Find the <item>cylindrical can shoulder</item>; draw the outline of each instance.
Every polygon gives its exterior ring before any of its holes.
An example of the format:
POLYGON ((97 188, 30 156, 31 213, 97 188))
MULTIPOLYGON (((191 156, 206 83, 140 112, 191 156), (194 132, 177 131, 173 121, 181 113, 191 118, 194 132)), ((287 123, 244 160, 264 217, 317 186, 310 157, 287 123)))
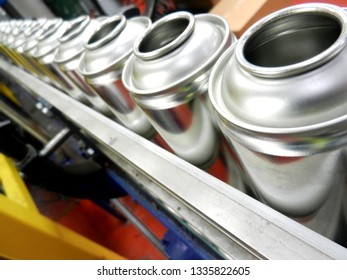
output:
POLYGON ((134 49, 134 53, 125 66, 123 77, 123 81, 128 90, 135 95, 141 96, 161 94, 168 91, 171 88, 183 86, 188 82, 192 82, 196 78, 207 72, 213 65, 217 59, 236 37, 230 32, 229 27, 226 21, 220 17, 214 15, 204 14, 194 16, 186 12, 176 12, 154 23, 144 36, 140 38, 135 42, 134 49))
POLYGON ((120 76, 122 70, 125 62, 133 51, 133 45, 135 40, 147 30, 151 23, 150 18, 142 16, 132 18, 127 20, 124 16, 117 15, 112 17, 105 19, 89 39, 84 44, 85 50, 79 65, 79 71, 90 83, 105 75, 113 75, 120 76))
POLYGON ((256 141, 273 139, 272 145, 257 145, 260 150, 281 155, 287 152, 298 155, 317 151, 317 141, 311 141, 313 136, 319 136, 324 150, 332 149, 337 145, 342 145, 346 143, 341 134, 347 128, 347 80, 344 74, 347 57, 346 41, 347 37, 347 14, 340 8, 332 5, 322 4, 309 5, 305 4, 284 9, 261 20, 244 33, 240 40, 223 55, 216 64, 210 76, 209 91, 210 99, 220 118, 221 125, 227 133, 232 134, 234 138, 256 147, 256 141))

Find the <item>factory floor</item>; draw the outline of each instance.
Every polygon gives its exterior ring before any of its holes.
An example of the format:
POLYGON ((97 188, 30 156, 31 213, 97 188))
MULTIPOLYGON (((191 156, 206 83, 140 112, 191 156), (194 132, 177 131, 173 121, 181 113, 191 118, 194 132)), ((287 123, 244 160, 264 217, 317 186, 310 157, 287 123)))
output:
MULTIPOLYGON (((142 234, 134 225, 127 221, 117 218, 94 203, 89 200, 70 198, 32 186, 30 186, 30 191, 35 201, 37 206, 42 214, 74 231, 115 252, 127 259, 138 260, 159 260, 165 258, 142 234)), ((160 239, 162 239, 167 229, 160 223, 145 209, 129 196, 121 198, 121 201, 160 239)))

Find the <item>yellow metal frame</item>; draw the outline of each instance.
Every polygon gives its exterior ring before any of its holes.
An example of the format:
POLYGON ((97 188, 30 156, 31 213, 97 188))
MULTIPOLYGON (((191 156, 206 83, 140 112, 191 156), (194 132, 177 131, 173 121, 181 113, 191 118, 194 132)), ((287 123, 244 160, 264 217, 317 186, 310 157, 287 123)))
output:
POLYGON ((21 106, 17 99, 12 92, 4 83, 0 82, 0 93, 1 93, 6 97, 16 104, 17 106, 21 106))
POLYGON ((6 194, 6 198, 16 203, 33 211, 38 212, 38 210, 27 188, 19 174, 15 166, 12 161, 4 156, 5 155, 0 154, 0 181, 6 194))
POLYGON ((100 259, 111 259, 115 260, 124 259, 123 257, 112 251, 47 218, 40 214, 25 185, 17 171, 15 166, 12 161, 0 154, 0 181, 6 195, 0 195, 0 258, 13 259, 91 259, 95 260, 100 259))

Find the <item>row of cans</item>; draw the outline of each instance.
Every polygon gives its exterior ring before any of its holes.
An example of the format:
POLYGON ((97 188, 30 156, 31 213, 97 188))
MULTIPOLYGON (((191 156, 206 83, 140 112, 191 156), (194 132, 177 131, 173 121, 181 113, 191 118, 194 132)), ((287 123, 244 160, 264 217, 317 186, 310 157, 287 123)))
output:
POLYGON ((94 19, 84 16, 70 21, 41 19, 2 22, 0 26, 0 45, 5 58, 22 68, 140 135, 158 144, 180 157, 323 235, 344 245, 346 241, 343 233, 346 226, 347 212, 346 143, 347 135, 347 80, 344 74, 347 56, 347 14, 343 8, 326 4, 304 4, 286 8, 261 19, 248 29, 238 41, 230 31, 228 24, 223 18, 210 14, 193 15, 187 12, 172 13, 153 23, 146 17, 136 17, 129 19, 119 15, 94 19))
POLYGON ((231 182, 230 169, 225 158, 225 144, 220 144, 220 134, 205 106, 208 75, 201 76, 202 72, 208 72, 217 58, 235 39, 230 32, 227 23, 217 16, 207 15, 194 16, 186 12, 179 12, 171 15, 153 24, 149 18, 141 16, 128 19, 120 15, 93 19, 87 16, 83 16, 70 21, 60 19, 16 20, 1 23, 1 50, 13 63, 65 92, 73 98, 93 108, 123 125, 132 131, 158 144, 193 164, 209 172, 224 181, 231 182), (207 43, 209 34, 217 40, 213 44, 207 43), (136 83, 139 88, 135 98, 135 90, 130 90, 136 83), (192 79, 198 75, 202 77, 192 83, 192 79), (174 57, 170 52, 181 49, 174 57), (196 55, 195 62, 192 61, 192 55, 196 55), (207 50, 199 51, 202 45, 207 50), (199 72, 193 73, 200 67, 199 72))

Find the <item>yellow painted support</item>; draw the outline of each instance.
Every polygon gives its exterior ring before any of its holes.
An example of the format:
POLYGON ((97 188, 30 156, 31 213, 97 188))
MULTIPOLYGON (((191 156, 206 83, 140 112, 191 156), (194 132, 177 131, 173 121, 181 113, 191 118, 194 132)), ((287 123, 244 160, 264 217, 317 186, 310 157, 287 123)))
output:
POLYGON ((4 84, 0 82, 0 92, 6 97, 16 104, 16 105, 21 106, 17 99, 14 95, 12 91, 4 84))
POLYGON ((24 260, 29 259, 60 259, 64 260, 79 259, 77 260, 91 259, 95 260, 102 259, 111 259, 116 260, 123 259, 123 257, 108 249, 90 240, 39 214, 29 210, 11 201, 4 196, 0 194, 0 256, 9 259, 20 259, 24 260))
POLYGON ((11 161, 0 154, 0 181, 5 191, 6 196, 0 194, 0 258, 11 259, 60 259, 64 260, 76 259, 80 260, 89 259, 95 260, 102 259, 110 259, 115 260, 124 259, 123 257, 112 251, 43 216, 37 210, 32 204, 33 202, 28 191, 25 190, 25 186, 18 173, 15 172, 15 167, 11 161))
POLYGON ((0 178, 7 198, 17 203, 22 206, 38 212, 38 210, 27 188, 19 174, 12 160, 8 158, 1 154, 0 155, 0 178))

